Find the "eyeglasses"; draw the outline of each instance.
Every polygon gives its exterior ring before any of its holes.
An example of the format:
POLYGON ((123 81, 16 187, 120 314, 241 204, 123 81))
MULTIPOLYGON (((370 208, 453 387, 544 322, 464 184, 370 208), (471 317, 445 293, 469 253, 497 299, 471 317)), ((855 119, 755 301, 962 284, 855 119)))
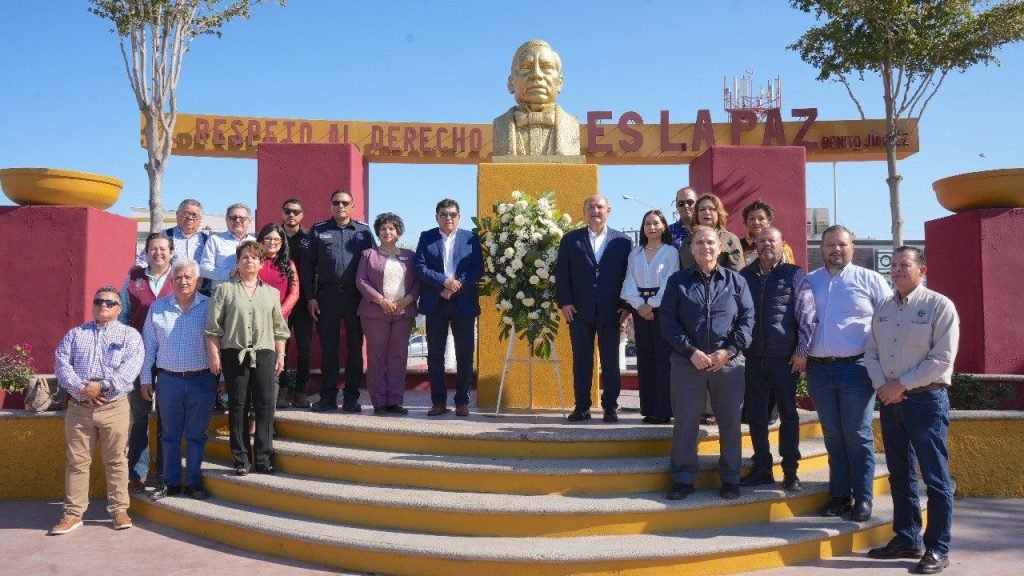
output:
POLYGON ((677 207, 690 206, 694 205, 697 201, 690 199, 686 199, 688 200, 677 201, 676 204, 677 207))
POLYGON ((228 218, 227 219, 233 222, 243 222, 249 220, 249 216, 231 215, 226 217, 228 218))
POLYGON ((120 306, 120 302, 115 300, 110 299, 94 298, 93 301, 93 305, 99 307, 103 307, 112 308, 118 306, 120 306))
POLYGON ((442 211, 437 213, 437 217, 443 219, 455 219, 459 217, 459 213, 455 211, 442 211))
POLYGON ((287 216, 297 216, 302 214, 304 210, 300 209, 283 209, 283 214, 287 216))
POLYGON ((283 241, 279 238, 273 237, 265 237, 262 241, 263 243, 268 244, 281 244, 282 242, 283 241))
POLYGON ((334 206, 338 206, 349 207, 352 203, 352 201, 338 200, 332 200, 332 205, 334 206))
POLYGON ((178 214, 184 219, 189 220, 197 220, 201 219, 202 215, 200 213, 188 212, 183 211, 178 214))

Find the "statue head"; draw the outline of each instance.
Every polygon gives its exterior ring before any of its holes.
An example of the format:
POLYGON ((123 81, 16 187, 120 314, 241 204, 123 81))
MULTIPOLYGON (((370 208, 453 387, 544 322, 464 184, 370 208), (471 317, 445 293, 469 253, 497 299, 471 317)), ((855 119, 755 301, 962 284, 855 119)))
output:
POLYGON ((563 86, 562 66, 559 55, 553 50, 547 42, 540 40, 530 40, 518 48, 513 59, 508 80, 508 89, 520 106, 531 108, 555 103, 558 94, 563 86))

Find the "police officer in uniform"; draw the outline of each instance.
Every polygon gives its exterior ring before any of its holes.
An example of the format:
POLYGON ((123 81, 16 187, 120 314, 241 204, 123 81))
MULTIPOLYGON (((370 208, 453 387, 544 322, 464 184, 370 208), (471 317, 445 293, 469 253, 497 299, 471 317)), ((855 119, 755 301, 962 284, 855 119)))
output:
POLYGON ((311 295, 306 306, 310 314, 316 322, 322 350, 321 368, 323 377, 319 402, 311 404, 311 410, 317 412, 335 411, 338 407, 337 399, 339 374, 338 351, 342 321, 345 327, 347 356, 342 411, 357 413, 361 411, 359 386, 363 375, 363 334, 357 312, 361 297, 355 286, 356 273, 362 252, 376 245, 372 232, 368 226, 351 218, 354 202, 352 194, 344 189, 337 189, 331 196, 331 218, 317 223, 310 230, 309 246, 301 263, 301 292, 311 295))

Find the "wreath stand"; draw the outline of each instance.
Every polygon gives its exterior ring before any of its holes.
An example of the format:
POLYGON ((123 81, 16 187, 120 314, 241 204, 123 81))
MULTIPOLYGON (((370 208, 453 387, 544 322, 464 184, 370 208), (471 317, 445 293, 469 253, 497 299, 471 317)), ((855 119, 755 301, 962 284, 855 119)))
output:
POLYGON ((494 416, 499 416, 503 389, 506 378, 512 364, 526 364, 527 368, 529 392, 529 406, 533 407, 533 364, 552 364, 557 381, 557 385, 562 417, 565 418, 565 408, 560 369, 560 364, 555 347, 551 347, 551 358, 547 360, 536 359, 533 353, 533 345, 528 343, 529 355, 527 359, 513 358, 513 350, 516 339, 514 333, 509 336, 509 344, 505 358, 499 387, 494 416))

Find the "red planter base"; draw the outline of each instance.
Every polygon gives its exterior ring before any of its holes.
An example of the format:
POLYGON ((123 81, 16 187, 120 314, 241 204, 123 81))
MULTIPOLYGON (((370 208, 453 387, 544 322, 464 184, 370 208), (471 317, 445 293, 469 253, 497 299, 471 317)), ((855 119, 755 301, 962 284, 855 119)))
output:
POLYGON ((11 392, 0 388, 0 409, 25 409, 25 396, 24 392, 11 392))

